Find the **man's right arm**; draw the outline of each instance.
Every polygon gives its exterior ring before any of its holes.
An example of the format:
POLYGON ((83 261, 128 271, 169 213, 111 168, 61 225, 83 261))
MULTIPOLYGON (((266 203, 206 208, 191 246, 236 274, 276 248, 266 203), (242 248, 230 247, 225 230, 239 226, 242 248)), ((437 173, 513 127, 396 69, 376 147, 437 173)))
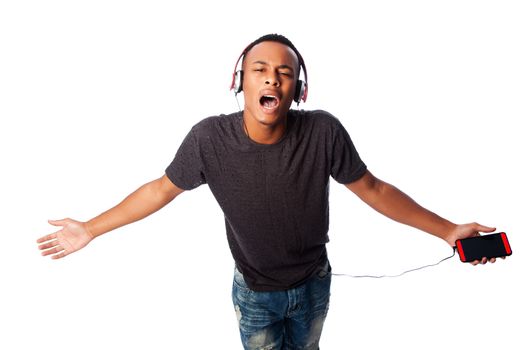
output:
POLYGON ((36 243, 43 243, 38 247, 43 251, 42 255, 46 255, 55 254, 51 257, 55 259, 61 258, 86 246, 90 241, 96 237, 120 227, 142 219, 157 211, 166 205, 184 191, 172 183, 166 175, 155 180, 145 184, 129 195, 117 205, 86 222, 81 222, 67 218, 62 220, 50 220, 49 223, 56 226, 62 226, 61 230, 38 239, 36 243))
POLYGON ((114 207, 92 219, 86 222, 86 228, 94 238, 107 232, 142 219, 157 211, 166 205, 184 191, 172 183, 166 175, 163 176, 151 182, 145 184, 129 195, 120 203, 114 207))

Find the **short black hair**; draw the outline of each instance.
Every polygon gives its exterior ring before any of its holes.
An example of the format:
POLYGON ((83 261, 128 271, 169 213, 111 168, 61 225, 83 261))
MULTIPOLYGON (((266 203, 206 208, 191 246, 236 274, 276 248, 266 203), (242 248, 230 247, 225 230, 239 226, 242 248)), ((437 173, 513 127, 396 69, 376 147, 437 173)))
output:
POLYGON ((256 45, 263 42, 270 41, 277 42, 289 47, 296 55, 298 59, 299 69, 299 74, 302 66, 306 80, 307 80, 305 63, 301 55, 294 45, 289 39, 282 35, 278 34, 266 34, 257 39, 248 45, 244 50, 242 54, 243 60, 247 53, 256 45))
POLYGON ((301 56, 300 54, 294 45, 289 39, 282 35, 278 34, 266 34, 257 39, 248 45, 245 49, 243 53, 245 55, 256 45, 263 42, 268 41, 278 42, 287 46, 291 48, 297 56, 298 58, 301 56))

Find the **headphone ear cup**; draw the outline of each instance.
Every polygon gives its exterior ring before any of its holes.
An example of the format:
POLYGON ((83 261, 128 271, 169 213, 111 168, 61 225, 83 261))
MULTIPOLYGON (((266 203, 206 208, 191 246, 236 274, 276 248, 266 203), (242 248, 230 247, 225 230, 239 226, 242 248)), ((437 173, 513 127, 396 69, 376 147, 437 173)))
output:
POLYGON ((243 76, 243 72, 242 70, 238 70, 235 72, 233 89, 235 93, 236 94, 242 91, 243 87, 242 88, 243 76))
POLYGON ((297 80, 295 91, 294 100, 297 103, 299 103, 304 97, 305 92, 306 88, 306 83, 302 80, 297 80))

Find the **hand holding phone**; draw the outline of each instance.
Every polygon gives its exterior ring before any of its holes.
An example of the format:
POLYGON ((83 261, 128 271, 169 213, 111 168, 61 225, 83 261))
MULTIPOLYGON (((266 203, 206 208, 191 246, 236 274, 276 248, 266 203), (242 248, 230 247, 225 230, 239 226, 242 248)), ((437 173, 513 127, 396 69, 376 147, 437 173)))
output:
POLYGON ((456 247, 462 262, 472 262, 478 260, 480 260, 485 257, 489 259, 508 256, 512 254, 512 252, 506 233, 502 232, 499 233, 491 234, 456 240, 456 247))

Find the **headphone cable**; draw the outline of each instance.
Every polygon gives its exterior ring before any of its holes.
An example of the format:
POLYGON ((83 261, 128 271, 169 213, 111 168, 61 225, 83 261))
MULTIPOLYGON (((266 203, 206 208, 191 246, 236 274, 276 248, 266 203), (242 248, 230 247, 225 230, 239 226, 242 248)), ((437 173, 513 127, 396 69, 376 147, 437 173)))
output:
POLYGON ((381 276, 373 275, 354 275, 346 274, 332 273, 332 276, 350 277, 355 278, 373 278, 377 279, 382 278, 392 278, 399 277, 405 274, 426 268, 436 266, 440 264, 444 261, 450 259, 455 256, 456 252, 456 247, 453 247, 453 254, 443 259, 436 263, 423 266, 405 271, 396 275, 379 275, 381 276))

